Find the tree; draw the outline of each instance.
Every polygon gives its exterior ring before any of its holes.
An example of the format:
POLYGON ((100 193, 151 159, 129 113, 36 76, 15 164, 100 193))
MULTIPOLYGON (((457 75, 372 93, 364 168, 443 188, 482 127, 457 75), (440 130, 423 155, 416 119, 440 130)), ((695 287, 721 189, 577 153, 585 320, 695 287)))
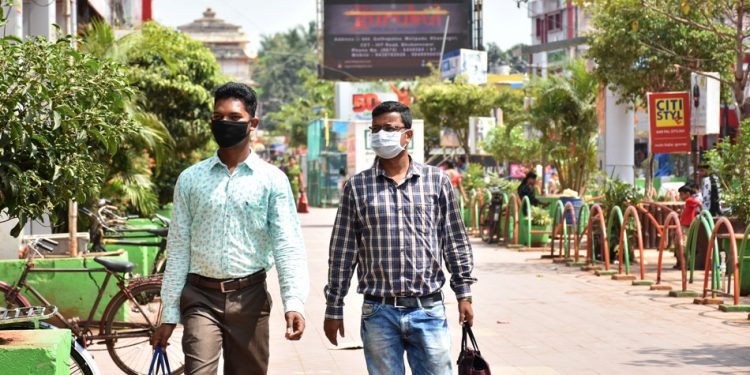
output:
MULTIPOLYGON (((143 214, 152 214, 159 206, 158 192, 155 187, 153 176, 167 159, 173 156, 174 142, 168 130, 155 114, 147 112, 136 103, 145 101, 144 99, 136 100, 134 95, 126 103, 127 113, 136 126, 135 130, 126 136, 115 154, 107 162, 107 170, 101 195, 111 200, 116 204, 132 208, 143 214)), ((86 28, 84 37, 79 45, 81 50, 101 58, 111 59, 121 64, 127 64, 127 52, 132 47, 131 38, 127 37, 117 40, 110 26, 103 22, 95 21, 86 28)))
POLYGON ((175 182, 179 174, 186 168, 209 155, 214 150, 209 122, 213 106, 212 90, 228 80, 221 74, 219 65, 209 49, 186 35, 155 23, 150 22, 143 25, 141 32, 130 35, 123 45, 129 81, 139 94, 134 103, 145 112, 153 114, 157 120, 164 124, 175 141, 174 156, 166 159, 155 174, 155 184, 161 204, 171 201, 175 182))
POLYGON ((551 161, 553 166, 557 169, 562 189, 572 189, 582 194, 591 172, 596 170, 597 151, 595 138, 598 132, 596 102, 598 90, 598 82, 595 76, 587 71, 584 60, 576 60, 568 64, 565 74, 534 81, 531 88, 533 100, 530 112, 532 126, 542 134, 541 140, 545 154, 551 161))
POLYGON ((289 144, 293 147, 303 145, 307 143, 307 126, 313 121, 322 117, 324 112, 330 116, 335 112, 334 103, 334 86, 333 82, 319 80, 315 72, 306 68, 302 68, 297 75, 303 79, 303 94, 292 101, 283 105, 278 112, 275 112, 268 115, 268 120, 276 124, 278 133, 289 136, 289 144))
POLYGON ((314 72, 316 68, 316 42, 317 34, 315 22, 310 22, 307 27, 299 26, 284 32, 262 37, 254 79, 260 84, 259 98, 262 105, 262 127, 273 130, 281 126, 279 115, 272 116, 273 113, 280 111, 284 104, 292 103, 305 94, 304 77, 298 73, 303 70, 314 72))
POLYGON ((418 99, 419 110, 424 118, 426 128, 432 128, 438 131, 442 129, 450 129, 455 132, 465 155, 469 156, 468 139, 468 127, 469 117, 476 116, 489 116, 497 101, 497 89, 492 86, 480 86, 468 84, 458 80, 454 83, 444 82, 428 85, 420 83, 417 87, 415 95, 418 99))
POLYGON ((135 129, 127 114, 125 105, 132 93, 128 87, 125 72, 115 63, 76 51, 67 37, 53 43, 41 38, 21 42, 2 37, 0 41, 0 125, 0 179, 0 211, 5 211, 8 216, 20 220, 10 234, 17 236, 25 223, 50 212, 52 222, 58 219, 54 214, 55 210, 66 207, 70 198, 84 202, 97 196, 105 174, 105 165, 101 162, 116 153, 123 139, 135 129))
POLYGON ((530 139, 524 134, 524 130, 522 126, 509 126, 499 126, 491 130, 484 141, 484 147, 498 162, 512 162, 524 164, 538 163, 542 161, 541 152, 541 146, 539 140, 535 139, 530 139))
POLYGON ((528 72, 528 66, 527 61, 523 58, 521 54, 516 52, 522 48, 522 44, 515 45, 506 51, 503 51, 498 45, 493 42, 490 42, 487 47, 488 61, 488 67, 490 71, 494 67, 498 67, 502 65, 506 65, 510 67, 511 74, 522 74, 528 72))
MULTIPOLYGON (((717 71, 728 77, 732 59, 732 46, 712 32, 675 21, 664 13, 642 5, 640 0, 610 0, 596 2, 589 8, 593 15, 593 32, 589 34, 590 48, 587 55, 596 62, 595 74, 597 78, 606 83, 626 100, 634 104, 645 103, 646 92, 671 91, 683 91, 690 86, 690 71, 717 71)), ((699 15, 695 12, 686 16, 694 20, 700 20, 699 15)))
MULTIPOLYGON (((642 6, 668 19, 681 27, 686 27, 695 32, 704 32, 709 35, 720 44, 720 48, 724 48, 727 53, 731 54, 731 75, 722 77, 722 83, 729 87, 740 110, 743 119, 750 117, 750 98, 746 94, 750 76, 750 65, 745 64, 746 52, 746 40, 750 35, 750 1, 742 0, 711 1, 695 0, 667 0, 663 1, 647 0, 641 0, 642 6)), ((681 56, 680 51, 670 51, 673 56, 681 56)))

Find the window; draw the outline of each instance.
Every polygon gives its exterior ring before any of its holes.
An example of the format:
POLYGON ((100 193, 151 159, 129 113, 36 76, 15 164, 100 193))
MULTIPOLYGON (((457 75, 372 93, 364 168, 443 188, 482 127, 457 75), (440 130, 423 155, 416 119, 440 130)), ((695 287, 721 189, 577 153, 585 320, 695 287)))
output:
POLYGON ((562 18, 562 12, 558 12, 558 13, 548 15, 546 18, 548 31, 561 31, 563 27, 562 18))
POLYGON ((537 18, 536 21, 536 34, 537 36, 541 36, 544 32, 544 19, 542 18, 537 18))

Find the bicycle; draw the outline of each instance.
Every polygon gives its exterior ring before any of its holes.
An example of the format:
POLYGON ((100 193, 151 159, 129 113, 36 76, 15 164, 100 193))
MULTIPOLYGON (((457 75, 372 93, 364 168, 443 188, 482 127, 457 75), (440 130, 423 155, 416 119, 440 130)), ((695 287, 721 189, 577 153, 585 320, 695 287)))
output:
POLYGON ((106 251, 104 245, 109 244, 129 246, 154 247, 158 248, 150 274, 162 274, 166 267, 166 249, 169 227, 171 220, 159 214, 154 215, 153 221, 158 221, 163 228, 133 228, 126 226, 127 220, 133 217, 124 217, 117 214, 116 208, 100 200, 96 213, 86 208, 79 209, 80 212, 92 219, 92 225, 90 231, 91 251, 98 252, 106 251), (154 237, 160 238, 159 242, 146 241, 154 237))
MULTIPOLYGON (((131 262, 112 260, 100 257, 93 258, 102 268, 51 268, 43 268, 35 267, 34 260, 41 250, 51 252, 55 241, 39 239, 29 243, 25 248, 26 264, 18 280, 12 285, 0 281, 0 292, 4 298, 2 305, 9 309, 32 306, 21 291, 28 292, 45 306, 53 306, 41 293, 26 281, 30 273, 93 273, 102 272, 106 273, 96 299, 86 320, 81 320, 77 317, 67 318, 58 311, 53 314, 61 322, 62 328, 69 328, 79 344, 85 348, 91 343, 103 343, 115 364, 126 374, 147 374, 152 354, 150 338, 160 324, 161 310, 161 276, 127 279, 124 275, 130 273, 134 266, 131 262), (107 286, 114 277, 119 291, 108 303, 99 321, 95 319, 96 311, 101 303, 107 286)), ((173 368, 172 374, 181 374, 184 370, 181 344, 182 327, 178 325, 173 334, 174 340, 167 350, 170 362, 178 365, 173 368)))
POLYGON ((503 195, 499 192, 493 191, 489 202, 484 203, 480 211, 481 235, 482 241, 486 243, 491 244, 499 241, 500 237, 500 221, 502 214, 503 195))
MULTIPOLYGON (((26 307, 8 310, 0 310, 0 331, 9 330, 36 329, 56 329, 56 327, 41 321, 48 319, 57 311, 57 307, 53 306, 38 306, 34 307, 26 307)), ((70 374, 99 375, 100 373, 90 353, 73 339, 71 343, 70 359, 70 374)))

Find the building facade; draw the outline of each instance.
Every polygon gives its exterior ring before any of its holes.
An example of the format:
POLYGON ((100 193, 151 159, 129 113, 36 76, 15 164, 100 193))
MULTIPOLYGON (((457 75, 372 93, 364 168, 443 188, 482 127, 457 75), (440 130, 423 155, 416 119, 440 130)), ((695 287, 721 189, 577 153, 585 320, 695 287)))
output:
POLYGON ((47 0, 43 1, 27 0, 12 0, 9 6, 3 6, 7 20, 7 24, 0 28, 0 32, 6 35, 13 35, 20 38, 41 36, 54 41, 59 33, 63 35, 74 35, 94 19, 102 20, 110 24, 117 33, 126 32, 140 27, 142 23, 151 19, 151 0, 47 0), (59 31, 54 25, 59 25, 59 31))
POLYGON ((216 17, 216 13, 209 7, 203 14, 203 17, 196 20, 189 24, 179 26, 178 30, 189 35, 193 38, 200 41, 211 50, 220 66, 223 73, 238 81, 254 86, 255 84, 252 80, 250 64, 252 60, 248 52, 249 41, 246 35, 240 30, 240 26, 227 23, 223 20, 216 17))
POLYGON ((574 0, 533 0, 528 3, 528 15, 532 22, 531 46, 525 48, 524 53, 528 58, 531 75, 544 76, 561 71, 564 64, 571 59, 582 57, 587 49, 585 34, 591 27, 590 14, 579 8, 574 0))

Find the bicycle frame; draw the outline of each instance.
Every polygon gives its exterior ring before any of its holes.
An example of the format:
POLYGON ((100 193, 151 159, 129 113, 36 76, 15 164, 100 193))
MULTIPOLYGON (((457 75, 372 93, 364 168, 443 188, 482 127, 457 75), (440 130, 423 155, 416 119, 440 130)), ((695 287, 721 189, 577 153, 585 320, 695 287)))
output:
MULTIPOLYGON (((143 311, 125 284, 124 278, 118 274, 105 268, 38 268, 34 267, 33 259, 29 259, 21 275, 12 288, 12 294, 8 296, 13 299, 25 288, 38 300, 46 306, 53 306, 40 292, 27 282, 27 278, 30 273, 92 273, 105 272, 106 276, 99 289, 97 297, 89 313, 88 318, 72 325, 68 320, 61 312, 57 311, 53 314, 69 329, 70 329, 75 337, 82 337, 86 333, 87 329, 94 327, 100 328, 98 334, 87 338, 91 340, 104 340, 120 338, 137 337, 142 337, 142 335, 117 333, 117 335, 106 335, 102 334, 104 321, 93 319, 103 298, 106 288, 113 276, 117 281, 117 285, 120 291, 125 294, 129 301, 134 302, 139 312, 150 326, 154 327, 154 324, 143 311)), ((85 340, 81 345, 87 346, 85 340)))

